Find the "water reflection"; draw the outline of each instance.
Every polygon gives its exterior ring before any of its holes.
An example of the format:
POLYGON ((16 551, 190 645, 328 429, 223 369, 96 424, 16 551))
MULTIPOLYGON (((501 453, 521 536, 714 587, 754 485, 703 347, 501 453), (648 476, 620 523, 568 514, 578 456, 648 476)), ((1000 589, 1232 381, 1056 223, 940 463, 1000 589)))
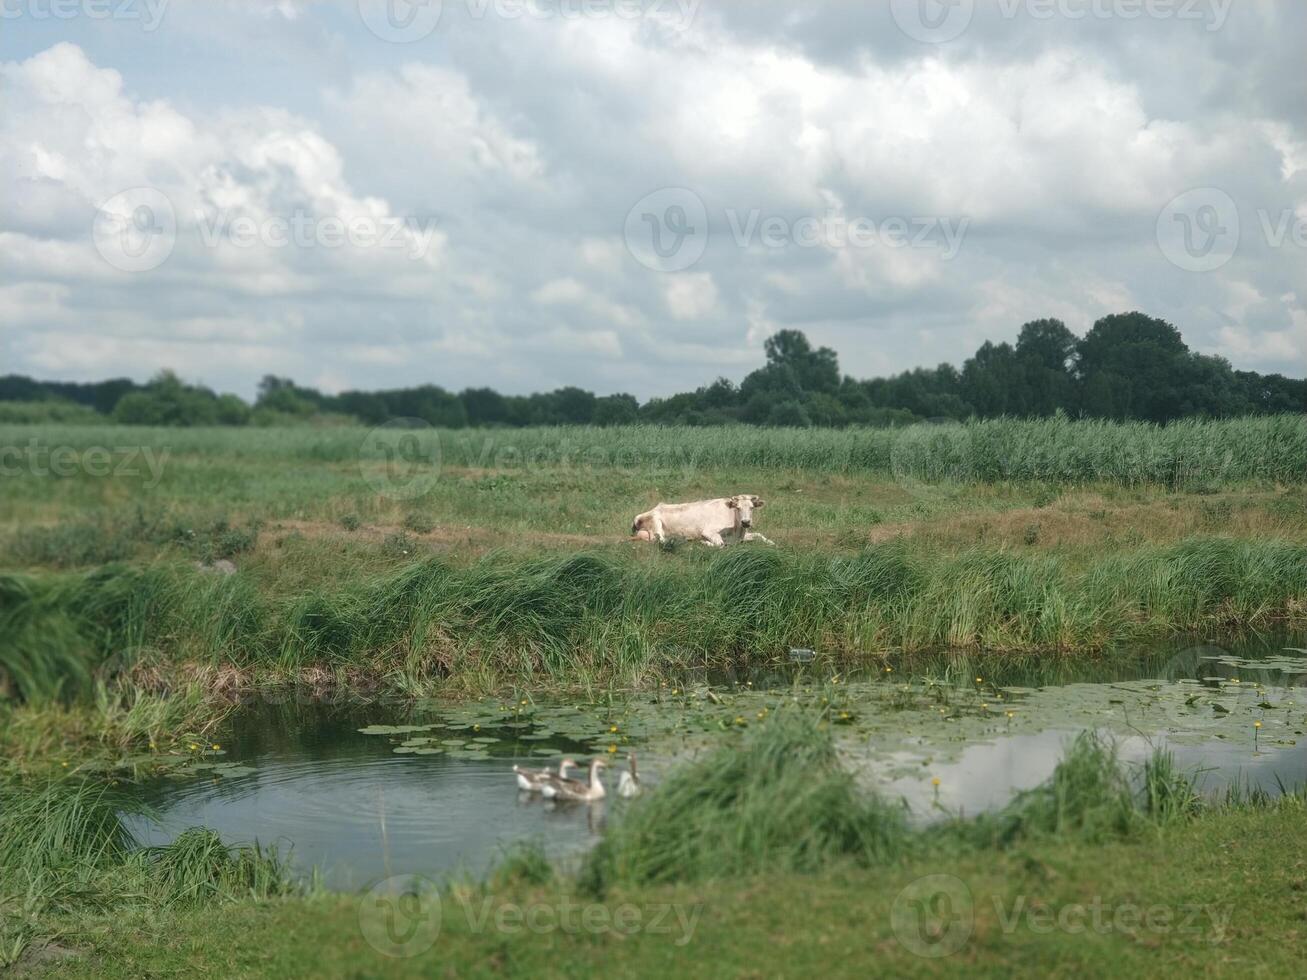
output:
MULTIPOLYGON (((620 800, 604 805, 555 804, 517 790, 511 764, 539 765, 564 753, 585 756, 595 745, 556 734, 545 738, 522 725, 500 730, 501 741, 485 749, 485 758, 458 758, 448 754, 395 754, 396 739, 358 733, 360 727, 428 720, 408 704, 333 703, 290 696, 261 698, 237 711, 222 738, 229 761, 251 766, 254 773, 229 779, 191 776, 149 783, 140 790, 161 817, 157 823, 133 827, 144 842, 163 842, 189 826, 205 825, 229 840, 293 846, 293 862, 300 869, 320 868, 329 887, 355 890, 393 873, 482 873, 512 840, 539 839, 553 858, 572 860, 595 842, 607 819, 620 815, 620 800)), ((1158 744, 1172 749, 1181 768, 1203 771, 1201 789, 1213 794, 1231 785, 1273 791, 1307 782, 1306 698, 1296 699, 1307 678, 1301 655, 1284 653, 1285 647, 1307 647, 1307 637, 1275 636, 1216 646, 1189 641, 1114 655, 1032 657, 943 655, 934 658, 871 660, 861 675, 891 685, 901 678, 929 678, 977 699, 976 680, 1014 706, 1092 686, 1101 703, 1116 707, 1114 684, 1132 712, 1146 703, 1150 680, 1174 693, 1175 684, 1189 686, 1201 697, 1161 699, 1117 733, 1122 758, 1139 762, 1158 744), (1214 721, 1221 710, 1275 717, 1276 742, 1231 741, 1214 721)), ((992 809, 1047 779, 1077 729, 1055 715, 1030 727, 1002 728, 1002 711, 995 723, 972 719, 956 728, 961 740, 947 752, 907 733, 886 746, 883 739, 855 762, 862 777, 882 793, 905 798, 919 818, 992 809)), ((726 675, 687 674, 683 686, 713 683, 729 691, 817 687, 835 671, 819 659, 808 665, 784 665, 726 675)), ((654 781, 668 760, 654 755, 648 768, 654 781)), ((877 702, 882 715, 894 706, 877 702)))
POLYGON ((238 713, 224 742, 230 760, 254 766, 255 774, 232 779, 189 778, 155 782, 143 788, 147 800, 161 817, 156 824, 136 823, 133 828, 146 843, 165 842, 187 827, 201 824, 217 831, 228 841, 253 841, 293 848, 292 857, 297 868, 319 867, 329 888, 354 889, 396 872, 438 875, 463 871, 481 874, 511 841, 539 838, 552 858, 564 858, 588 847, 602 830, 603 806, 555 804, 517 790, 510 765, 527 757, 508 755, 485 760, 456 760, 443 756, 395 755, 388 740, 359 734, 357 728, 379 721, 376 709, 287 704, 258 704, 238 713))

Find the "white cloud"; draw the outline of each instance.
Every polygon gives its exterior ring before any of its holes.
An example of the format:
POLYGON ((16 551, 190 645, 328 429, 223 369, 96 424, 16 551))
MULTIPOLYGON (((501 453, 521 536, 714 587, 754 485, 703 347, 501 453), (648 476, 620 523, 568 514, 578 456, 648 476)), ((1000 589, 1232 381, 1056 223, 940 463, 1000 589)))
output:
POLYGON ((800 17, 772 3, 702 7, 687 30, 611 17, 474 19, 451 3, 429 42, 395 47, 367 34, 350 2, 233 3, 171 6, 158 34, 100 33, 70 21, 67 42, 48 47, 23 22, 6 23, 6 49, 22 55, 0 66, 5 105, 0 117, 0 338, 10 370, 81 377, 173 367, 249 394, 270 369, 338 388, 422 383, 491 384, 517 391, 571 384, 650 395, 682 390, 759 363, 762 339, 779 327, 797 327, 837 349, 854 375, 964 358, 983 338, 1012 339, 1024 319, 1056 315, 1081 332, 1102 314, 1138 308, 1175 322, 1195 348, 1226 354, 1237 365, 1302 373, 1302 310, 1307 274, 1299 249, 1263 249, 1253 215, 1304 206, 1307 150, 1306 90, 1293 74, 1304 15, 1293 5, 1237 4, 1220 33, 1147 23, 1044 24, 1025 17, 995 27, 982 12, 958 44, 926 49, 901 37, 885 10, 814 1, 800 17), (956 257, 914 247, 738 247, 727 230, 726 209, 782 218, 969 220, 956 257), (1246 218, 1244 242, 1228 266, 1200 277, 1168 265, 1155 242, 1156 215, 1177 192, 1208 184, 1230 193, 1246 218), (621 240, 626 211, 652 190, 688 186, 702 198, 714 233, 702 258, 688 271, 664 276, 639 266, 621 240), (94 207, 120 190, 145 185, 165 192, 178 213, 175 251, 151 273, 123 274, 102 261, 89 236, 94 207), (400 248, 236 246, 226 231, 240 218, 261 226, 302 212, 399 227, 400 248))
POLYGON ((705 272, 666 277, 664 291, 667 307, 672 316, 678 320, 694 320, 702 318, 714 310, 718 303, 718 290, 711 274, 705 272))

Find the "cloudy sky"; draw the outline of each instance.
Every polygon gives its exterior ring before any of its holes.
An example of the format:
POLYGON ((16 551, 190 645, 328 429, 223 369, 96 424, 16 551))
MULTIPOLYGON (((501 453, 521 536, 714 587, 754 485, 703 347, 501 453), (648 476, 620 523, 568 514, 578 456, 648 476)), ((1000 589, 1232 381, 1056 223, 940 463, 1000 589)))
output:
POLYGON ((1193 347, 1263 372, 1307 373, 1307 4, 1285 0, 904 0, 793 3, 674 0, 284 0, 0 0, 0 370, 57 379, 147 378, 161 367, 247 397, 269 371, 332 390, 433 383, 526 392, 570 384, 649 397, 744 373, 762 362, 762 339, 784 326, 838 349, 844 370, 859 377, 966 358, 983 339, 1013 339, 1024 320, 1055 315, 1080 334, 1101 314, 1139 309, 1175 322, 1193 347))

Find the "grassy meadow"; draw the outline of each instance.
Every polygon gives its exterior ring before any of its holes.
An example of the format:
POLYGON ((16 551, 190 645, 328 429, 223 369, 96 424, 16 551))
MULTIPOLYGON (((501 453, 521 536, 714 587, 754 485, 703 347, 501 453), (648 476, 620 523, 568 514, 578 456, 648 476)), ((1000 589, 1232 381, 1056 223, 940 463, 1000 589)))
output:
MULTIPOLYGON (((326 975, 575 975, 577 968, 656 976, 691 962, 706 973, 750 973, 760 947, 775 949, 775 973, 886 969, 898 974, 1049 972, 1285 972, 1287 947, 1271 940, 1299 927, 1296 897, 1303 883, 1301 795, 1199 804, 1190 780, 1157 755, 1141 773, 1126 773, 1105 743, 1074 743, 1051 783, 990 817, 911 829, 894 804, 866 795, 841 768, 819 719, 780 720, 685 768, 623 814, 577 876, 562 876, 537 854, 515 854, 491 879, 458 883, 443 895, 446 925, 430 957, 384 959, 362 939, 360 899, 291 883, 276 853, 225 845, 202 827, 159 849, 132 842, 116 814, 132 809, 121 788, 208 753, 235 690, 294 679, 411 696, 646 689, 689 669, 778 662, 789 646, 815 648, 838 664, 952 649, 1053 660, 1186 634, 1206 637, 1307 624, 1307 419, 1301 416, 1157 426, 1066 421, 999 421, 867 431, 630 428, 444 432, 396 429, 148 429, 116 426, 0 424, 0 968, 59 975, 320 973, 326 975), (573 901, 604 908, 671 906, 702 909, 693 943, 681 947, 662 935, 485 930, 448 911, 473 899, 496 906, 573 901), (738 493, 764 497, 756 524, 777 546, 656 545, 629 539, 630 518, 655 503, 738 493), (938 959, 912 952, 894 932, 895 897, 914 880, 940 872, 964 880, 973 903, 974 933, 962 953, 938 959), (1128 926, 1085 935, 1008 924, 1012 901, 1055 910, 1099 899, 1118 905, 1215 910, 1224 925, 1200 937, 1128 926)), ((918 909, 930 928, 948 926, 929 902, 918 909)))
POLYGON ((6 426, 0 434, 8 453, 0 531, 0 612, 11 638, 0 654, 10 692, 22 698, 88 691, 97 675, 186 663, 272 675, 309 668, 389 677, 403 690, 481 689, 520 683, 640 685, 687 665, 773 658, 792 645, 843 655, 961 647, 1065 653, 1187 632, 1218 632, 1302 622, 1307 584, 1307 422, 1295 416, 1167 426, 1065 421, 998 421, 889 430, 565 429, 460 432, 395 429, 203 430, 6 426), (631 517, 657 502, 735 493, 763 496, 758 526, 778 544, 715 552, 693 542, 663 547, 628 539, 631 517))

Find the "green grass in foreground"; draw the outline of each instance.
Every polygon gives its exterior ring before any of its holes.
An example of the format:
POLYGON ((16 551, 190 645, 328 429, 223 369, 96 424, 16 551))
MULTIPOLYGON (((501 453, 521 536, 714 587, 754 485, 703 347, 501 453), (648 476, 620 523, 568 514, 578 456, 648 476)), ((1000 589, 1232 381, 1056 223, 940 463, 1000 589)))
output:
MULTIPOLYGON (((518 851, 487 882, 455 882, 438 892, 282 895, 276 865, 254 854, 233 855, 199 830, 166 850, 107 854, 101 842, 115 839, 112 829, 51 835, 0 823, 0 844, 23 843, 54 879, 26 893, 47 904, 13 946, 27 965, 45 964, 57 975, 109 977, 178 972, 206 975, 670 975, 921 974, 941 974, 963 968, 986 975, 1126 974, 1284 972, 1294 963, 1306 869, 1303 797, 1247 798, 1204 811, 1192 796, 1192 783, 1157 754, 1140 781, 1121 768, 1110 746, 1089 735, 1075 741, 1049 781, 992 816, 911 830, 892 809, 857 790, 833 757, 829 733, 813 715, 785 711, 750 733, 740 750, 724 746, 633 803, 589 859, 578 883, 556 874, 529 849, 518 851), (137 869, 159 888, 158 895, 106 908, 55 900, 65 876, 87 862, 115 883, 122 867, 137 869)), ((56 809, 58 824, 86 825, 56 809)), ((74 798, 69 813, 96 811, 74 798)), ((0 879, 9 895, 14 876, 0 879)))
POLYGON ((359 898, 337 895, 202 908, 152 919, 131 916, 97 924, 77 936, 73 958, 32 953, 54 976, 107 978, 154 976, 292 977, 863 976, 1139 976, 1292 976, 1300 973, 1307 869, 1307 824, 1300 806, 1213 814, 1149 840, 1103 844, 1043 841, 1010 852, 924 858, 885 869, 836 871, 821 875, 765 874, 740 880, 619 890, 597 903, 551 885, 496 894, 486 907, 478 891, 444 899, 439 932, 429 947, 408 958, 386 958, 369 945, 360 928, 359 898), (917 955, 914 949, 948 948, 931 942, 931 925, 946 943, 954 908, 920 920, 927 929, 925 943, 905 946, 893 928, 896 896, 913 887, 897 908, 910 914, 923 876, 944 874, 942 895, 963 897, 955 912, 971 929, 958 951, 934 959, 917 955), (587 906, 596 928, 531 930, 520 916, 531 912, 539 923, 577 922, 587 906), (689 941, 680 923, 697 915, 689 941))

